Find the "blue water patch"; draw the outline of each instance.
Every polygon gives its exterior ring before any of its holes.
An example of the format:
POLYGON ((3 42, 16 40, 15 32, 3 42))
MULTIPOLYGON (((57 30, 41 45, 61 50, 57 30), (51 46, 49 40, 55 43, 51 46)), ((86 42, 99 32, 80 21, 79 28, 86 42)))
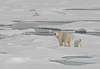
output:
POLYGON ((0 34, 0 39, 4 39, 5 38, 9 36, 3 35, 0 34))
POLYGON ((65 10, 81 10, 79 11, 84 10, 86 11, 87 10, 100 10, 100 8, 88 9, 77 8, 73 8, 71 9, 62 9, 65 10))
POLYGON ((63 58, 70 59, 81 58, 92 58, 94 56, 64 56, 66 57, 61 57, 63 58))
POLYGON ((49 60, 52 62, 56 62, 64 65, 68 65, 77 66, 90 64, 95 64, 93 63, 86 62, 78 61, 74 61, 62 60, 49 60))
POLYGON ((68 65, 77 66, 90 64, 94 64, 96 63, 89 62, 77 61, 71 61, 71 59, 81 59, 85 58, 88 59, 89 57, 89 59, 93 57, 94 56, 66 56, 61 58, 63 58, 63 60, 49 60, 52 62, 56 62, 64 65, 68 65), (69 61, 69 59, 70 59, 70 60, 69 61))
POLYGON ((0 52, 0 54, 7 54, 7 52, 0 52))

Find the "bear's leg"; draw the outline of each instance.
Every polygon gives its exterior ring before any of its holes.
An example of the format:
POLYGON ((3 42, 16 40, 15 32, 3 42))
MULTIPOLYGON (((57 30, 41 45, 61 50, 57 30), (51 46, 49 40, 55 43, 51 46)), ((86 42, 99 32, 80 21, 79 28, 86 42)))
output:
POLYGON ((63 45, 63 41, 61 40, 59 40, 59 46, 62 46, 63 45))
POLYGON ((79 47, 84 47, 82 45, 79 47))
POLYGON ((80 47, 83 47, 82 41, 80 44, 80 47))
POLYGON ((80 44, 80 47, 82 47, 82 44, 80 44))
POLYGON ((77 47, 80 47, 80 43, 79 44, 78 42, 77 47))
POLYGON ((76 43, 74 43, 74 47, 76 47, 76 43))
POLYGON ((65 45, 63 45, 67 47, 67 41, 64 41, 65 45))
POLYGON ((71 47, 71 41, 68 42, 68 47, 71 47))

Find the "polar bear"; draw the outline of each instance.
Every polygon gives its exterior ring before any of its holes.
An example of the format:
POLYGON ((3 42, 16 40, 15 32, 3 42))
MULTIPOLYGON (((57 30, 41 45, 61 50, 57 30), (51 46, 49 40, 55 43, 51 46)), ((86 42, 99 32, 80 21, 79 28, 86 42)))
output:
POLYGON ((71 44, 72 38, 70 33, 64 33, 54 32, 53 35, 57 38, 59 42, 59 46, 62 46, 64 41, 65 45, 63 45, 67 47, 67 43, 69 48, 70 46, 71 48, 71 44))
POLYGON ((82 47, 83 45, 83 40, 81 39, 77 40, 75 40, 74 45, 74 47, 82 47))

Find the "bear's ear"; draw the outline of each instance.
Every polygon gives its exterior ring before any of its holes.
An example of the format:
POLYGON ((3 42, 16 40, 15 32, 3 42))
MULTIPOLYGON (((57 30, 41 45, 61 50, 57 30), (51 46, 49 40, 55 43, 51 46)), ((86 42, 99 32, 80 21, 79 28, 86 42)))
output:
POLYGON ((79 39, 80 41, 82 40, 80 39, 79 39))
POLYGON ((56 35, 56 33, 53 34, 56 35))

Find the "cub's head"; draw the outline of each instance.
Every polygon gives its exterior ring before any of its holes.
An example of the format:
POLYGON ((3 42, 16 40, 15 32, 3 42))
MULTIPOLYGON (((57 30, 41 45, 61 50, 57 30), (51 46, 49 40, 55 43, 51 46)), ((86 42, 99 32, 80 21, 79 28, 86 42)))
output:
POLYGON ((58 32, 54 32, 53 34, 56 38, 57 36, 58 38, 59 34, 58 32))
POLYGON ((82 41, 82 39, 79 39, 79 41, 82 41))

